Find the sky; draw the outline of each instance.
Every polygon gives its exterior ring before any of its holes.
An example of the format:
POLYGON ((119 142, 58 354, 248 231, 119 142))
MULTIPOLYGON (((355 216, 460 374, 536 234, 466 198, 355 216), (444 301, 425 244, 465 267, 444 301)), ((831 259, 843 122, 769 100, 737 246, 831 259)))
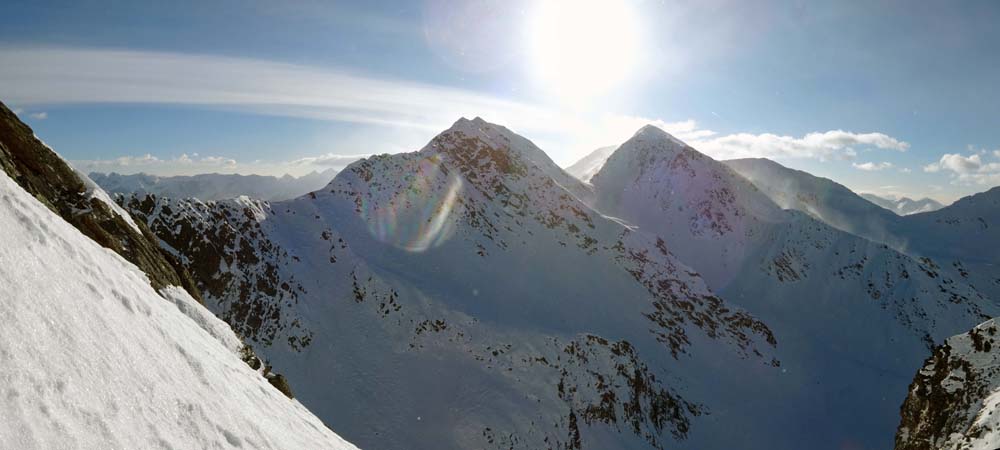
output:
POLYGON ((481 117, 530 138, 564 167, 599 147, 621 143, 644 124, 656 124, 714 158, 763 157, 840 182, 853 190, 892 196, 930 197, 947 202, 1000 184, 1000 88, 1000 1, 753 1, 558 0, 258 1, 6 1, 0 20, 0 99, 19 114, 46 143, 83 170, 176 174, 226 172, 298 175, 344 164, 370 154, 416 151, 460 117, 481 117))

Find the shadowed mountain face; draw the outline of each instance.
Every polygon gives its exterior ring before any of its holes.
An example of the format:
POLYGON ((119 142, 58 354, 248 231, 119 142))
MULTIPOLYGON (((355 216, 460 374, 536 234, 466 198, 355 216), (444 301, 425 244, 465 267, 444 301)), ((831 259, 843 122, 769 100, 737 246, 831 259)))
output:
POLYGON ((914 258, 929 258, 943 272, 974 286, 990 299, 1000 299, 1000 253, 982 250, 1000 245, 1000 233, 995 232, 1000 226, 1000 188, 964 198, 947 207, 923 213, 901 216, 874 205, 840 185, 826 179, 816 177, 804 172, 793 170, 764 159, 730 160, 725 163, 749 179, 781 207, 804 212, 835 227, 876 242, 883 243, 914 258))
POLYGON ((284 176, 280 177, 253 175, 221 174, 203 174, 191 176, 158 176, 141 173, 131 175, 92 173, 88 176, 107 192, 117 194, 149 194, 172 198, 195 198, 205 201, 211 201, 235 198, 242 196, 271 201, 285 200, 297 197, 321 188, 332 180, 337 171, 331 168, 321 172, 312 172, 301 177, 284 176))
POLYGON ((556 167, 540 149, 505 128, 482 121, 462 119, 418 152, 374 157, 352 164, 323 189, 287 202, 241 200, 211 202, 138 196, 122 199, 194 273, 211 309, 262 347, 261 354, 288 373, 298 398, 352 441, 369 448, 604 448, 839 447, 850 444, 887 446, 909 378, 933 342, 974 325, 992 311, 972 287, 943 276, 931 266, 777 206, 745 178, 654 128, 643 129, 616 151, 588 186, 556 167), (336 405, 358 401, 369 407, 347 412, 336 405))
POLYGON ((896 215, 874 204, 845 187, 831 180, 814 176, 806 172, 790 169, 770 160, 762 159, 740 159, 722 162, 749 180, 781 208, 801 211, 838 229, 879 242, 891 243, 893 224, 899 219, 896 215))

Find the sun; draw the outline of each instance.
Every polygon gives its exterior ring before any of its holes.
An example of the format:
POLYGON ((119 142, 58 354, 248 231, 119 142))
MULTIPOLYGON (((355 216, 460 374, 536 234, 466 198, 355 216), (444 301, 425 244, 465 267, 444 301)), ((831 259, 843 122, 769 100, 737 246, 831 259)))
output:
POLYGON ((530 17, 528 43, 531 62, 536 77, 546 91, 562 99, 576 102, 589 99, 607 92, 627 79, 635 69, 640 45, 638 22, 629 0, 541 0, 530 17))

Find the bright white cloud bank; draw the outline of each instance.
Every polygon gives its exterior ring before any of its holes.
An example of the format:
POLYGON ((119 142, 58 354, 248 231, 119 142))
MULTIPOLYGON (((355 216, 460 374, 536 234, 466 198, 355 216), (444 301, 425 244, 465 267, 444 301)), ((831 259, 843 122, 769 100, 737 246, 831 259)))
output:
POLYGON ((960 154, 944 154, 939 160, 924 167, 924 171, 933 173, 940 172, 946 172, 950 174, 955 182, 967 184, 992 185, 1000 184, 1000 150, 992 152, 993 157, 999 161, 990 161, 984 160, 985 152, 964 156, 960 154))
MULTIPOLYGON (((19 106, 34 107, 57 104, 116 103, 182 104, 262 114, 330 120, 419 130, 426 140, 458 118, 479 116, 531 137, 559 163, 568 165, 597 147, 621 143, 646 124, 656 125, 713 157, 723 159, 743 157, 853 159, 861 147, 905 152, 909 144, 882 133, 856 133, 839 130, 809 133, 801 137, 745 133, 721 135, 701 127, 693 120, 673 122, 634 116, 608 114, 583 116, 461 89, 367 76, 341 69, 313 67, 255 59, 145 51, 61 48, 7 48, 0 48, 0 99, 19 106)), ((252 164, 208 157, 188 162, 181 158, 142 162, 143 155, 87 162, 92 166, 131 171, 139 164, 179 171, 201 166, 243 172, 252 168, 252 164)), ((340 167, 359 156, 328 154, 297 160, 270 164, 311 165, 315 167, 340 167)), ((408 150, 415 150, 425 143, 417 141, 408 150)))
POLYGON ((881 133, 856 133, 840 130, 810 133, 800 138, 765 133, 756 135, 744 133, 729 135, 706 140, 696 141, 696 147, 714 156, 724 158, 753 157, 784 158, 815 158, 823 160, 832 159, 853 159, 857 154, 857 148, 873 148, 905 152, 909 147, 908 143, 881 133))

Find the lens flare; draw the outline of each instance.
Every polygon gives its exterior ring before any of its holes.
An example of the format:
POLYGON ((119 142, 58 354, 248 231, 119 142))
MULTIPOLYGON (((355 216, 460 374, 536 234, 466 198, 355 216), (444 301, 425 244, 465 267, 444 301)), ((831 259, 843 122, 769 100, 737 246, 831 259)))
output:
POLYGON ((406 187, 391 199, 374 207, 370 204, 362 204, 362 210, 372 235, 380 241, 410 252, 422 252, 441 245, 451 237, 455 227, 455 219, 451 214, 457 203, 463 187, 462 179, 448 173, 441 165, 440 158, 435 155, 420 160, 412 171, 403 180, 406 187))

